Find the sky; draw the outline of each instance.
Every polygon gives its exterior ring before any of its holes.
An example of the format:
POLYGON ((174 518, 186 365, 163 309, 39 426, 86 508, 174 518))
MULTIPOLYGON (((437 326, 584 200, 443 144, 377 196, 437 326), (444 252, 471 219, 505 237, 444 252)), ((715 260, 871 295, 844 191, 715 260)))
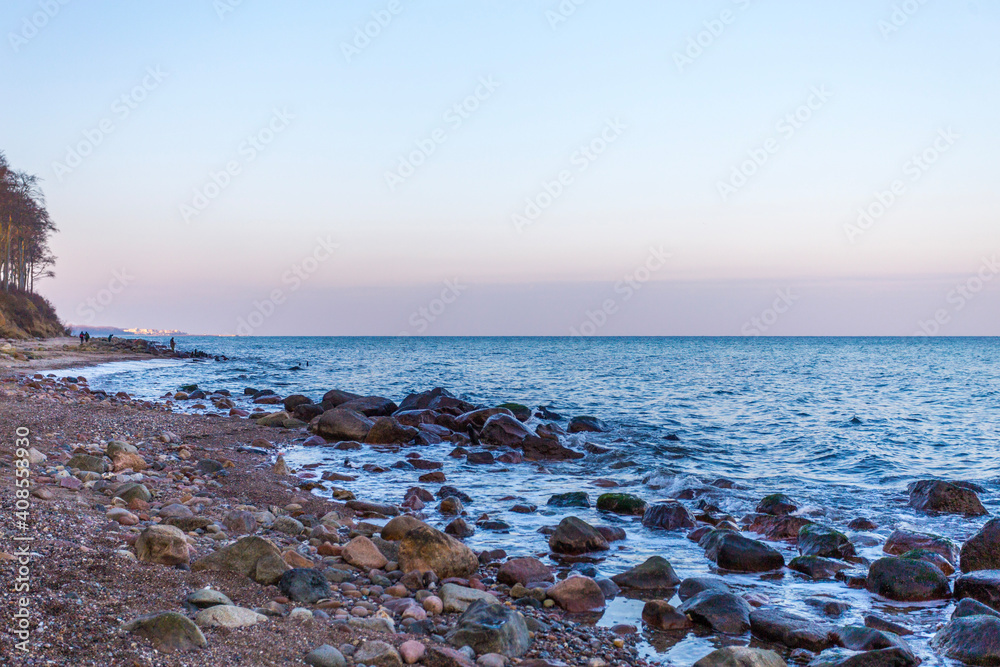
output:
POLYGON ((835 2, 608 0, 268 2, 264 0, 160 1, 9 0, 1 4, 0 146, 13 166, 39 175, 59 233, 52 239, 57 276, 38 285, 68 323, 184 330, 191 333, 277 335, 1000 335, 1000 188, 996 187, 1000 145, 1000 4, 976 0, 842 0, 835 2))

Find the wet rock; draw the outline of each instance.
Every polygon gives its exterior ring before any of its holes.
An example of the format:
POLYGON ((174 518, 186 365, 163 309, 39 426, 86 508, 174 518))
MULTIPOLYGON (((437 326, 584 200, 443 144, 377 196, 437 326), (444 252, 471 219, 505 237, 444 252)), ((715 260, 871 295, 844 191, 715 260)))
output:
POLYGON ((324 644, 319 647, 311 651, 303 657, 303 661, 311 667, 346 667, 347 662, 343 654, 336 648, 328 644, 324 644))
POLYGON ((971 598, 992 608, 1000 610, 1000 570, 979 570, 960 576, 955 583, 955 598, 960 599, 971 598))
POLYGON ((923 549, 940 554, 954 566, 959 562, 959 547, 949 539, 934 535, 921 533, 904 529, 896 529, 890 535, 883 548, 884 552, 891 555, 901 555, 916 549, 923 549))
POLYGON ((459 499, 452 496, 450 496, 443 499, 439 505, 438 510, 442 515, 449 516, 453 516, 461 514, 464 510, 464 507, 459 499))
POLYGON ((528 651, 532 642, 524 618, 518 613, 500 604, 490 604, 482 600, 477 600, 460 616, 455 626, 446 636, 447 641, 457 647, 470 646, 477 654, 498 653, 511 658, 519 657, 528 651))
POLYGON ((583 613, 603 610, 605 606, 605 597, 600 587, 592 578, 583 576, 570 576, 549 588, 545 593, 562 609, 570 613, 583 613))
POLYGON ((785 661, 775 652, 763 649, 734 646, 716 650, 695 662, 693 667, 787 667, 785 661))
POLYGON ((643 512, 642 525, 651 528, 659 528, 667 530, 675 530, 694 527, 694 520, 690 513, 683 505, 675 501, 670 501, 652 504, 643 512))
POLYGON ((1000 665, 1000 618, 987 615, 977 615, 951 619, 933 638, 930 644, 947 657, 969 665, 1000 665))
POLYGON ((576 517, 566 517, 561 521, 549 540, 550 549, 556 553, 573 555, 597 551, 607 551, 610 547, 602 535, 591 525, 576 517))
POLYGON ((606 511, 624 515, 641 516, 645 513, 648 506, 647 502, 635 495, 623 493, 606 493, 600 495, 597 500, 597 510, 606 511))
POLYGON ((848 603, 824 597, 811 597, 804 599, 805 603, 819 610, 827 616, 834 617, 840 616, 851 608, 848 603))
POLYGON ((750 629, 750 618, 751 606, 742 598, 730 593, 711 590, 706 590, 686 600, 677 610, 686 614, 695 622, 709 627, 718 632, 729 634, 742 634, 750 629))
POLYGON ((641 615, 643 622, 652 629, 662 631, 684 630, 694 626, 688 616, 679 612, 667 602, 662 600, 651 600, 644 605, 641 615))
POLYGON ((402 400, 399 406, 399 411, 421 410, 442 407, 445 405, 470 405, 461 401, 445 388, 440 387, 436 387, 430 390, 422 392, 409 394, 402 400))
POLYGON ((763 543, 729 531, 712 531, 703 538, 700 544, 705 550, 706 557, 715 562, 719 568, 739 572, 761 572, 783 568, 784 560, 780 552, 763 543))
POLYGON ((515 558, 507 561, 500 567, 497 573, 497 581, 503 584, 511 586, 518 583, 524 586, 532 582, 554 582, 554 577, 550 569, 538 559, 529 557, 524 558, 515 558))
POLYGON ((611 429, 601 420, 594 416, 586 416, 577 416, 570 419, 567 429, 569 433, 590 432, 605 432, 611 429))
POLYGON ((951 598, 951 593, 947 577, 936 567, 926 562, 896 557, 878 559, 869 569, 866 585, 866 589, 891 600, 902 601, 921 601, 951 598))
POLYGON ((877 524, 867 518, 859 517, 849 522, 847 526, 850 530, 859 531, 872 531, 878 528, 877 524))
POLYGON ((815 657, 808 663, 808 667, 911 667, 917 664, 913 657, 901 649, 897 648, 882 649, 874 651, 859 652, 841 648, 833 648, 825 651, 815 657))
POLYGON ((955 569, 944 557, 937 553, 922 549, 917 549, 905 553, 901 557, 917 560, 922 560, 938 567, 947 577, 954 573, 955 569))
POLYGON ((849 625, 834 630, 832 634, 837 645, 850 650, 861 651, 871 651, 890 648, 900 648, 911 660, 915 660, 912 650, 907 643, 896 634, 884 632, 867 626, 849 625))
POLYGON ((280 550, 270 541, 256 536, 246 536, 232 544, 202 558, 192 564, 192 571, 230 571, 239 573, 265 585, 275 584, 289 567, 282 559, 280 550))
POLYGON ((189 552, 185 534, 176 527, 164 525, 151 525, 144 529, 137 539, 135 544, 137 557, 140 561, 171 566, 189 563, 189 552))
POLYGON ((788 564, 789 569, 802 573, 814 579, 821 580, 834 579, 837 572, 848 569, 852 566, 837 560, 815 556, 800 556, 791 560, 788 564))
POLYGON ((824 558, 845 559, 856 556, 855 548, 845 534, 828 527, 813 523, 803 526, 800 530, 798 536, 798 545, 799 553, 803 556, 815 556, 824 558))
POLYGON ((439 596, 442 603, 443 611, 450 613, 466 611, 473 602, 483 601, 490 605, 499 604, 499 600, 495 596, 488 592, 452 583, 448 583, 441 586, 439 596))
POLYGON ((831 635, 832 627, 816 623, 807 617, 775 608, 763 608, 752 611, 749 616, 751 631, 754 636, 767 641, 779 643, 793 649, 799 648, 817 652, 837 645, 835 640, 831 635))
POLYGON ((984 615, 996 616, 1000 619, 1000 612, 970 597, 960 599, 952 614, 951 619, 969 616, 984 615))
POLYGON ((643 563, 610 578, 614 583, 623 589, 650 591, 664 591, 678 587, 681 582, 668 561, 660 556, 652 556, 643 563))
POLYGON ((678 591, 678 596, 682 602, 697 595, 702 592, 708 590, 719 592, 731 592, 727 583, 722 579, 718 577, 706 576, 697 576, 684 579, 680 584, 678 591))
POLYGON ((987 514, 975 491, 969 488, 941 480, 921 480, 910 485, 909 505, 915 509, 927 512, 955 513, 970 516, 979 516, 987 514))
MULTIPOLYGON (((307 423, 320 416, 325 411, 322 405, 314 404, 301 404, 294 408, 291 414, 293 418, 301 421, 307 423)), ((312 438, 320 438, 320 436, 313 436, 302 444, 308 446, 319 446, 324 444, 325 440, 313 440, 312 438)))
POLYGON ((758 504, 756 508, 757 513, 779 516, 792 514, 798 510, 798 507, 790 497, 782 493, 775 493, 764 497, 758 504))
POLYGON ((587 492, 568 492, 570 493, 555 494, 548 499, 547 505, 555 507, 577 507, 588 508, 592 506, 587 492))
POLYGON ((297 406, 311 404, 312 400, 305 396, 300 394, 294 394, 285 398, 282 403, 285 410, 290 413, 294 411, 297 406))
POLYGON ((312 426, 314 432, 331 442, 352 441, 363 442, 373 425, 372 421, 362 414, 349 409, 336 408, 325 411, 312 426))
POLYGON ((486 446, 519 448, 529 436, 533 435, 530 430, 521 423, 508 411, 504 411, 492 415, 485 421, 479 436, 480 441, 486 446))
POLYGON ((460 491, 456 488, 452 486, 442 486, 435 495, 438 498, 455 497, 462 501, 465 504, 472 504, 472 498, 466 494, 460 491))
MULTIPOLYGON (((530 461, 558 461, 573 460, 583 458, 584 454, 563 446, 556 437, 542 437, 531 435, 520 443, 519 447, 523 453, 523 459, 530 461)), ((505 453, 496 459, 501 462, 510 463, 520 462, 510 457, 518 457, 517 453, 505 453)))
POLYGON ((252 626, 259 622, 266 621, 267 617, 250 609, 229 605, 218 605, 201 610, 195 617, 195 623, 201 627, 223 627, 231 629, 252 626))
POLYGON ((400 541, 399 558, 399 568, 406 573, 415 570, 424 572, 432 571, 441 579, 452 577, 467 577, 477 571, 479 563, 475 554, 464 544, 440 531, 423 524, 412 529, 405 534, 400 541))
POLYGON ((624 529, 616 526, 596 526, 595 528, 606 541, 609 542, 620 541, 626 539, 627 535, 624 529))
POLYGON ((495 459, 492 453, 488 451, 474 451, 467 454, 466 461, 467 463, 475 465, 491 465, 495 463, 495 459))
POLYGON ((906 627, 888 620, 872 615, 866 615, 864 619, 865 626, 871 628, 885 632, 892 633, 901 636, 910 635, 914 632, 906 627))
POLYGON ((312 604, 326 598, 330 597, 330 589, 328 580, 317 570, 309 568, 294 568, 285 572, 279 580, 278 586, 283 595, 296 602, 312 604))
POLYGON ((475 528, 469 525, 463 517, 457 517, 448 524, 445 528, 445 533, 452 536, 460 539, 469 537, 475 534, 475 528))
POLYGON ((385 517, 392 516, 396 516, 400 514, 399 508, 393 505, 356 500, 352 500, 345 503, 347 507, 357 512, 364 514, 376 514, 385 517))
POLYGON ((754 514, 746 516, 743 520, 746 525, 747 530, 760 534, 769 539, 790 541, 798 539, 798 535, 803 527, 813 523, 809 518, 787 515, 776 516, 765 514, 754 514))
POLYGON ((352 399, 339 405, 337 409, 351 410, 359 413, 369 418, 383 416, 391 416, 398 408, 394 402, 387 398, 376 396, 366 396, 352 399))
POLYGON ((378 640, 369 640, 363 642, 353 655, 355 663, 368 665, 371 667, 402 667, 403 662, 401 657, 394 647, 386 642, 378 640))
POLYGON ((528 421, 531 416, 531 409, 522 404, 508 402, 500 405, 497 407, 509 410, 519 421, 524 422, 528 421))
POLYGON ((320 404, 327 410, 337 407, 347 402, 361 397, 357 394, 334 389, 325 393, 320 404))
MULTIPOLYGON (((962 545, 960 555, 961 570, 966 573, 981 570, 989 570, 1000 569, 1000 519, 996 518, 990 520, 973 536, 962 545)), ((949 559, 953 565, 956 561, 949 559)))
POLYGON ((401 425, 394 417, 375 417, 370 429, 364 439, 366 444, 403 444, 411 442, 417 437, 418 431, 415 427, 401 425))
POLYGON ((157 650, 167 653, 203 648, 207 645, 207 640, 195 623, 182 614, 175 612, 162 612, 138 617, 124 626, 124 630, 149 639, 157 650))

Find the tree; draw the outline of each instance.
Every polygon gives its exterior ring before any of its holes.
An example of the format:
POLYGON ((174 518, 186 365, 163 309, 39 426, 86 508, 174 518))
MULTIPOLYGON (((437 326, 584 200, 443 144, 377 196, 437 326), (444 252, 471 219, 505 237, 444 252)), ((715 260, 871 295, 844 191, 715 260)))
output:
POLYGON ((14 289, 33 292, 36 280, 54 275, 51 269, 55 260, 48 245, 49 236, 57 230, 45 207, 44 196, 39 186, 37 177, 11 168, 4 154, 0 150, 0 286, 7 291, 14 289))

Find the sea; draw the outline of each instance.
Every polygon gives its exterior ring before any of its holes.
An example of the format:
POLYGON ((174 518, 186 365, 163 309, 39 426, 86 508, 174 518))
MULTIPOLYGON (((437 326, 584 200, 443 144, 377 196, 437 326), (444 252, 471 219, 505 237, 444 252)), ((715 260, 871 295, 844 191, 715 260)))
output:
MULTIPOLYGON (((928 478, 973 481, 985 488, 980 497, 991 514, 1000 509, 1000 338, 863 338, 447 337, 181 337, 178 346, 226 356, 227 360, 162 360, 114 363, 52 372, 87 377, 91 386, 154 401, 188 383, 209 391, 224 388, 246 404, 245 388, 304 394, 318 402, 331 388, 401 401, 407 394, 442 386, 464 400, 488 407, 508 402, 544 407, 563 418, 589 414, 606 422, 608 432, 569 435, 566 446, 600 445, 611 451, 575 461, 477 467, 447 457, 451 443, 421 448, 421 457, 444 462, 448 482, 473 498, 466 508, 473 520, 483 513, 511 524, 509 533, 479 530, 466 541, 474 550, 502 548, 512 555, 548 557, 547 538, 538 531, 572 513, 592 523, 623 526, 629 536, 601 558, 574 566, 606 578, 657 554, 669 560, 681 578, 712 573, 714 566, 684 533, 647 529, 635 518, 603 514, 592 508, 556 508, 545 504, 554 493, 585 490, 593 502, 602 491, 591 482, 608 478, 650 502, 675 498, 687 489, 738 518, 750 512, 762 496, 780 491, 794 498, 805 516, 849 533, 863 558, 877 560, 887 535, 897 526, 943 535, 960 543, 977 531, 989 517, 929 516, 907 507, 907 483, 928 478), (874 521, 879 528, 863 534, 846 530, 847 523, 860 516, 874 521), (508 511, 517 502, 538 505, 533 515, 508 511), (737 483, 732 490, 705 486, 721 477, 737 483)), ((787 570, 763 575, 725 575, 735 589, 758 600, 834 624, 862 624, 865 614, 877 614, 913 628, 910 645, 929 664, 945 664, 928 646, 928 640, 950 614, 953 603, 896 604, 835 582, 814 582, 787 570), (848 603, 847 611, 832 619, 818 609, 824 599, 848 603)), ((361 474, 356 482, 336 482, 367 501, 398 503, 421 471, 388 468, 403 455, 300 446, 293 442, 283 452, 292 469, 317 463, 316 474, 375 463, 390 469, 382 474, 361 474)), ((720 644, 748 641, 696 632, 675 636, 641 629, 642 601, 618 597, 596 623, 640 626, 643 655, 666 664, 690 664, 720 644)), ((442 527, 449 521, 429 505, 428 522, 442 527)), ((792 545, 774 542, 787 561, 797 555, 792 545)))

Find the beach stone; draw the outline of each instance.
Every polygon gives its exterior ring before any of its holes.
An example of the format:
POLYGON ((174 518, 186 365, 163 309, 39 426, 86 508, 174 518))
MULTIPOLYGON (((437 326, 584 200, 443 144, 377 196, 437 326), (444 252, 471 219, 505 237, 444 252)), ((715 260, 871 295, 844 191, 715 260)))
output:
POLYGON ((913 631, 906 627, 888 620, 870 614, 865 616, 864 621, 866 627, 891 633, 901 636, 908 635, 912 635, 913 631))
POLYGON ((270 527, 273 530, 293 536, 301 534, 304 530, 304 526, 300 521, 289 516, 284 515, 276 517, 270 527))
POLYGON ((145 470, 149 467, 147 462, 140 455, 133 453, 120 452, 115 454, 112 458, 114 472, 119 472, 130 469, 137 473, 145 470))
POLYGON ((856 556, 855 548, 846 535, 829 527, 814 523, 803 526, 800 530, 798 536, 798 548, 801 556, 815 556, 824 558, 845 559, 856 556))
POLYGON ((793 514, 798 508, 794 501, 788 496, 782 493, 775 493, 764 497, 758 504, 756 508, 756 513, 778 516, 793 514))
POLYGON ((294 568, 285 572, 279 580, 278 585, 279 589, 283 595, 296 602, 312 604, 322 599, 330 597, 330 584, 323 574, 312 568, 294 568))
POLYGON ((969 665, 1000 665, 1000 618, 988 615, 976 615, 951 619, 932 639, 930 644, 947 657, 969 665))
POLYGON ((252 512, 244 510, 231 510, 224 515, 222 523, 226 529, 227 533, 233 536, 248 535, 253 534, 257 528, 257 522, 252 512))
POLYGON ((348 508, 363 514, 376 514, 385 517, 394 516, 398 516, 400 512, 399 508, 394 505, 355 500, 351 500, 345 503, 348 508))
POLYGON ((952 614, 951 619, 969 616, 982 615, 988 615, 1000 618, 1000 612, 970 597, 960 599, 952 614))
POLYGON ((607 511, 618 514, 633 516, 643 516, 649 504, 640 497, 631 494, 621 493, 605 493, 598 497, 596 506, 598 510, 607 511))
POLYGON ((403 662, 401 657, 394 647, 386 642, 378 640, 370 640, 363 642, 359 648, 354 653, 353 658, 356 663, 368 665, 371 667, 402 667, 403 662))
POLYGON ((351 410, 359 413, 369 418, 383 416, 391 416, 399 407, 391 400, 387 398, 379 396, 365 396, 352 399, 338 406, 339 409, 351 410))
POLYGON ((800 530, 805 526, 813 523, 809 518, 789 515, 750 514, 742 520, 747 530, 758 533, 771 540, 797 541, 800 530))
POLYGON ((152 500, 152 496, 149 490, 143 484, 135 482, 126 482, 115 489, 113 493, 113 497, 121 497, 126 503, 130 503, 134 500, 139 500, 144 502, 148 502, 152 500))
POLYGON ((341 555, 344 561, 363 570, 380 569, 385 567, 388 560, 368 537, 362 536, 357 536, 344 546, 341 555))
POLYGON ((411 442, 418 436, 418 430, 411 426, 405 426, 399 423, 395 418, 388 416, 381 416, 374 419, 371 427, 364 439, 366 444, 403 444, 411 442))
POLYGON ((192 564, 192 571, 230 571, 239 573, 265 585, 276 584, 284 572, 290 569, 281 556, 280 550, 269 540, 256 536, 247 536, 230 545, 205 556, 192 564))
POLYGON ((475 529, 471 526, 461 517, 457 517, 448 524, 445 528, 445 533, 458 538, 462 538, 469 537, 475 534, 475 529))
POLYGON ((498 569, 497 579, 500 583, 511 586, 518 583, 524 586, 531 582, 554 582, 554 576, 549 568, 538 559, 530 557, 509 559, 498 569))
POLYGON ((475 663, 477 667, 506 667, 507 663, 507 659, 502 655, 494 653, 488 653, 478 657, 475 663))
POLYGON ((495 463, 494 455, 488 451, 472 451, 467 454, 466 459, 467 463, 475 465, 491 465, 495 463))
POLYGON ((385 524, 380 533, 381 537, 385 540, 396 541, 401 539, 410 530, 418 526, 425 526, 425 524, 411 515, 401 515, 393 518, 385 524))
POLYGON ((203 633, 194 622, 181 613, 169 611, 160 613, 141 616, 126 624, 124 630, 149 639, 157 650, 167 653, 186 651, 207 646, 207 641, 203 633))
POLYGON ((709 533, 699 543, 704 549, 707 557, 723 569, 739 572, 760 572, 781 569, 784 565, 784 559, 780 552, 763 543, 733 532, 716 530, 709 533))
POLYGON ((817 556, 800 556, 791 560, 788 564, 788 568, 806 575, 814 579, 821 580, 834 579, 837 572, 851 568, 851 566, 841 561, 817 556))
POLYGON ((161 507, 157 514, 162 518, 189 518, 195 515, 193 512, 188 506, 177 503, 173 503, 161 507))
POLYGON ((83 454, 76 454, 69 459, 65 464, 66 468, 75 468, 83 471, 101 474, 108 471, 108 465, 105 458, 83 454))
POLYGON ((554 495, 549 498, 546 505, 557 507, 577 507, 588 508, 592 506, 587 492, 569 492, 554 495))
POLYGON ((443 613, 443 601, 438 596, 430 595, 423 599, 422 604, 423 607, 428 614, 437 615, 443 613))
POLYGON ((927 512, 954 513, 969 516, 980 516, 988 513, 979 499, 975 491, 970 488, 941 480, 922 480, 909 485, 909 505, 915 509, 927 512))
POLYGON ((285 410, 290 413, 294 411, 297 406, 312 404, 312 400, 301 394, 294 394, 285 398, 282 402, 282 404, 285 410))
POLYGON ((441 579, 452 577, 467 577, 477 572, 479 564, 476 554, 461 542, 423 523, 411 529, 400 540, 398 567, 404 572, 410 572, 416 570, 423 572, 432 571, 441 579))
POLYGON ((202 609, 218 605, 233 605, 232 600, 219 591, 207 588, 203 588, 193 592, 185 598, 185 602, 199 609, 202 609))
POLYGON ((722 579, 718 577, 708 576, 697 576, 684 579, 680 584, 677 594, 679 598, 682 602, 706 590, 721 592, 731 592, 729 585, 722 579))
POLYGON ((595 528, 602 537, 608 542, 620 541, 626 539, 627 535, 624 529, 616 526, 596 526, 595 528))
POLYGON ((670 563, 661 556, 652 556, 641 564, 633 567, 622 573, 612 576, 610 580, 623 589, 650 591, 664 591, 675 588, 682 582, 674 571, 670 563))
POLYGON ((955 572, 955 568, 944 557, 937 553, 921 549, 917 549, 905 553, 901 556, 905 558, 924 561, 938 567, 947 577, 955 572))
POLYGON ((139 518, 127 510, 119 507, 109 508, 105 516, 110 520, 116 521, 120 524, 130 526, 139 524, 139 518))
MULTIPOLYGON (((1000 569, 1000 519, 996 518, 990 520, 974 535, 962 545, 960 555, 961 571, 966 573, 981 570, 993 570, 1000 569)), ((956 562, 951 559, 952 565, 956 562)))
POLYGON ((426 646, 421 642, 414 640, 410 640, 403 643, 399 647, 399 653, 405 664, 414 664, 420 661, 426 651, 426 646))
POLYGON ((185 533, 173 526, 161 525, 151 525, 144 529, 140 534, 135 544, 137 557, 140 561, 171 566, 189 563, 189 551, 185 533))
POLYGON ((490 604, 480 599, 471 604, 459 618, 455 626, 446 636, 447 641, 454 646, 459 647, 470 646, 477 654, 490 653, 498 653, 511 658, 519 657, 528 651, 532 642, 524 618, 518 613, 500 604, 490 604))
POLYGON ((223 627, 231 629, 252 626, 259 622, 266 621, 267 617, 250 609, 229 605, 217 605, 199 611, 195 618, 195 623, 201 627, 223 627))
POLYGON ((891 648, 899 648, 907 654, 910 660, 915 659, 912 650, 906 642, 898 635, 865 626, 853 625, 848 625, 833 630, 831 636, 837 646, 856 651, 870 651, 891 648))
POLYGON ((113 440, 108 442, 108 444, 105 449, 105 455, 113 461, 116 454, 125 453, 137 454, 139 450, 135 446, 124 441, 118 440, 113 440))
POLYGON ((664 631, 683 630, 694 626, 688 616, 677 611, 674 607, 664 600, 650 600, 643 606, 641 616, 646 625, 655 630, 664 631))
POLYGON ((448 583, 441 586, 438 592, 442 603, 443 611, 449 613, 466 611, 473 602, 481 600, 491 604, 499 604, 499 600, 490 593, 452 583, 448 583))
POLYGON ((562 519, 548 541, 550 548, 554 553, 568 554, 572 555, 597 551, 608 551, 610 547, 602 535, 592 526, 581 519, 572 516, 562 519))
POLYGON ((336 648, 328 644, 324 644, 309 652, 304 656, 303 661, 312 667, 346 667, 347 662, 343 654, 336 648))
POLYGON ((352 441, 363 442, 373 425, 372 421, 362 414, 351 410, 339 408, 334 408, 326 411, 319 417, 312 427, 314 432, 331 442, 352 441))
POLYGON ((871 565, 867 578, 866 587, 868 591, 896 601, 921 601, 950 598, 951 594, 948 579, 937 567, 922 561, 896 557, 880 558, 871 565))
POLYGON ((978 570, 962 575, 956 580, 954 595, 956 599, 963 599, 970 598, 994 609, 1000 610, 1000 570, 978 570))
POLYGON ((916 549, 922 549, 940 554, 954 566, 959 563, 959 549, 958 545, 946 538, 935 535, 916 532, 905 529, 896 529, 890 535, 883 547, 884 552, 891 555, 902 555, 916 549))
POLYGON ((913 656, 898 648, 892 648, 860 652, 842 648, 832 648, 824 651, 815 657, 809 662, 807 667, 912 667, 917 664, 913 656))
MULTIPOLYGON (((463 653, 449 647, 432 645, 427 647, 422 663, 425 667, 475 667, 474 663, 463 653)), ((519 667, 525 667, 526 662, 522 661, 519 667)))
POLYGON ((212 459, 202 459, 197 462, 195 466, 199 473, 206 475, 210 475, 221 471, 225 468, 222 462, 212 459))
POLYGON ((531 431, 520 422, 508 411, 504 410, 489 417, 485 422, 479 435, 480 440, 485 446, 519 448, 532 435, 531 431))
POLYGON ((321 403, 326 410, 337 407, 351 400, 361 398, 360 395, 349 392, 334 389, 326 392, 322 398, 321 403))
POLYGON ((864 517, 860 517, 854 519, 847 524, 847 526, 850 530, 859 531, 872 531, 877 529, 879 526, 872 521, 864 517))
POLYGON ((461 514, 464 510, 462 503, 458 498, 449 496, 443 499, 439 505, 438 510, 442 515, 449 516, 453 516, 461 514))
POLYGON ((583 415, 585 416, 577 416, 570 419, 567 429, 569 433, 590 432, 605 432, 610 430, 606 423, 596 417, 583 415))
POLYGON ((693 667, 787 667, 785 661, 776 653, 770 650, 737 646, 718 649, 695 662, 693 667))
POLYGON ((549 587, 546 593, 559 607, 570 613, 596 612, 605 609, 605 597, 600 587, 592 578, 584 576, 571 576, 549 587))
POLYGON ((766 641, 778 643, 793 649, 804 649, 817 652, 837 645, 831 633, 832 627, 819 624, 804 616, 776 608, 761 608, 751 612, 749 616, 751 633, 755 636, 766 641))
POLYGON ((718 632, 729 634, 742 634, 750 629, 750 617, 751 607, 744 599, 731 593, 709 590, 705 590, 684 602, 677 608, 679 612, 686 614, 695 622, 708 626, 718 632))
POLYGON ((694 527, 694 519, 688 510, 681 503, 674 501, 654 503, 647 507, 642 516, 642 525, 651 528, 661 528, 667 530, 675 530, 694 527))

